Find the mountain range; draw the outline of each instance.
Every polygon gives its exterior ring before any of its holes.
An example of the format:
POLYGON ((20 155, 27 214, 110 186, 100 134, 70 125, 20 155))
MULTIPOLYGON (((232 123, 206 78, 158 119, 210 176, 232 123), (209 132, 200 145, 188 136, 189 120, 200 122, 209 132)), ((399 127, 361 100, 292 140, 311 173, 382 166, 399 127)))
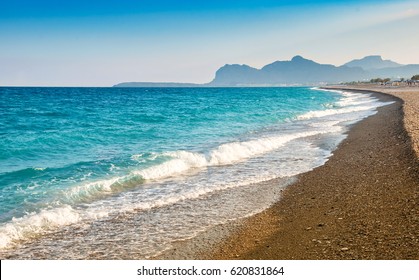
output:
POLYGON ((396 79, 403 78, 409 78, 414 75, 419 73, 419 64, 415 64, 403 65, 390 60, 383 60, 381 56, 375 55, 353 60, 340 66, 336 66, 329 64, 321 64, 297 55, 289 61, 277 61, 267 65, 259 69, 246 65, 232 64, 227 64, 217 70, 215 74, 215 78, 210 82, 206 84, 176 83, 158 83, 136 82, 121 83, 114 86, 117 87, 191 87, 195 86, 212 87, 221 87, 225 86, 229 87, 246 86, 275 86, 298 85, 310 85, 356 81, 364 81, 379 77, 396 79))

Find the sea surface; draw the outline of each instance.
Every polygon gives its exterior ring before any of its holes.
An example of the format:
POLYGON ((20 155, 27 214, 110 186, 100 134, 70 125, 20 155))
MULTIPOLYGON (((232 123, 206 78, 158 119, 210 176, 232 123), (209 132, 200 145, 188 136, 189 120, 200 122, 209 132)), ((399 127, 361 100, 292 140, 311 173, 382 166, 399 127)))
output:
POLYGON ((282 189, 296 180, 296 176, 324 164, 345 136, 351 124, 375 113, 377 107, 387 105, 367 94, 345 92, 303 87, 263 88, 22 88, 0 87, 0 258, 53 259, 142 259, 152 257, 172 247, 174 242, 191 238, 211 227, 258 213, 278 201, 282 189))

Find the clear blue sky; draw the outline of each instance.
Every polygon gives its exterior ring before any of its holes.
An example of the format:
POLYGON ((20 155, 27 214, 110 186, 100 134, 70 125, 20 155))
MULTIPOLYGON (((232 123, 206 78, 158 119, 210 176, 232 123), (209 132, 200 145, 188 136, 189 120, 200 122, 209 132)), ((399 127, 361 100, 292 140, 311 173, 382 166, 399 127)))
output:
POLYGON ((79 86, 107 86, 126 81, 164 81, 205 83, 212 80, 217 69, 227 63, 238 63, 259 67, 277 60, 288 60, 298 54, 318 62, 340 65, 352 59, 374 54, 402 63, 419 63, 419 1, 403 0, 388 1, 382 0, 316 1, 312 0, 204 1, 161 1, 157 0, 81 1, 26 1, 15 0, 0 2, 0 85, 79 86))

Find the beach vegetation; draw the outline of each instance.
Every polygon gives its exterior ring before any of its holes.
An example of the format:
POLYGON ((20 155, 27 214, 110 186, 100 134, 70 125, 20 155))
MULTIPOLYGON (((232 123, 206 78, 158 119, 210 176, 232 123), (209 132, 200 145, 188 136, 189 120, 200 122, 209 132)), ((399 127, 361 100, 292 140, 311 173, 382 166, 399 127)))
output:
POLYGON ((370 82, 371 83, 386 83, 390 81, 392 79, 388 78, 383 79, 381 78, 373 78, 375 79, 371 79, 370 82))
POLYGON ((412 76, 411 80, 414 80, 419 81, 419 74, 412 76))
POLYGON ((370 80, 370 83, 383 84, 385 84, 391 81, 391 79, 389 78, 381 79, 383 78, 374 78, 370 80))
POLYGON ((374 78, 376 79, 371 79, 370 82, 373 83, 382 83, 383 81, 383 79, 379 78, 374 78))

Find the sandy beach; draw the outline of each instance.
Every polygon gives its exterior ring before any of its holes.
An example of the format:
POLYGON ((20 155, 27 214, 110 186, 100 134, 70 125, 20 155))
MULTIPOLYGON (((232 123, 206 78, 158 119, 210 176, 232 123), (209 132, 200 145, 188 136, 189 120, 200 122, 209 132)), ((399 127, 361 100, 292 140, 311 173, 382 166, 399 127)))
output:
POLYGON ((300 176, 297 182, 284 190, 280 201, 270 208, 256 215, 232 224, 219 226, 208 232, 186 242, 180 242, 178 246, 156 258, 163 259, 419 259, 419 175, 418 154, 418 108, 419 94, 418 89, 359 87, 355 90, 381 91, 389 94, 373 93, 377 97, 384 101, 395 101, 390 105, 379 108, 377 114, 353 125, 348 136, 340 145, 326 164, 300 176))

